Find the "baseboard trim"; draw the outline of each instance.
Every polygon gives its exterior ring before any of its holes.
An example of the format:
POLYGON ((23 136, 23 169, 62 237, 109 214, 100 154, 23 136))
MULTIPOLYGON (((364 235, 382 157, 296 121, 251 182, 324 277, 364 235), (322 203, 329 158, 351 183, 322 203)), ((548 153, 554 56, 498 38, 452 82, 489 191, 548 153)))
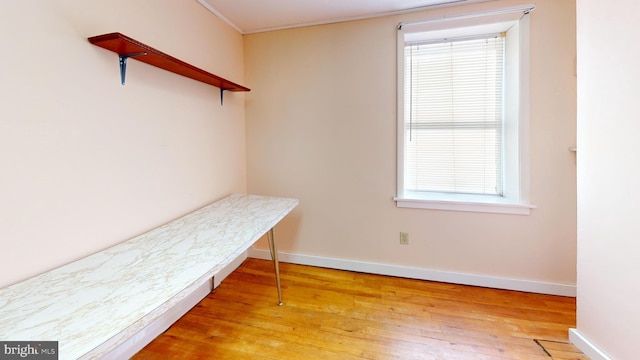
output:
MULTIPOLYGON (((576 285, 571 285, 533 281, 453 272, 429 269, 417 268, 341 259, 295 254, 283 252, 278 252, 279 260, 283 262, 352 271, 400 277, 434 281, 459 284, 536 293, 574 297, 576 296, 576 285)), ((270 251, 261 249, 251 248, 248 253, 249 257, 261 259, 271 259, 270 251)))
POLYGON ((242 264, 247 257, 246 251, 220 271, 214 275, 213 279, 205 283, 190 294, 184 299, 170 308, 158 318, 105 355, 103 359, 108 360, 126 359, 130 358, 170 327, 174 323, 183 316, 203 299, 210 294, 213 289, 217 288, 224 279, 242 264))
POLYGON ((228 276, 234 271, 246 260, 247 256, 247 252, 245 252, 230 263, 224 268, 214 275, 213 280, 213 287, 214 289, 218 287, 224 279, 228 276))
POLYGON ((144 328, 133 335, 108 353, 104 355, 103 359, 109 360, 126 359, 130 358, 170 327, 174 323, 210 293, 212 288, 212 282, 208 281, 195 290, 184 299, 170 308, 158 318, 144 328))
POLYGON ((613 360, 608 356, 590 341, 585 337, 575 328, 571 328, 569 331, 569 338, 570 342, 583 352, 584 354, 592 360, 613 360))

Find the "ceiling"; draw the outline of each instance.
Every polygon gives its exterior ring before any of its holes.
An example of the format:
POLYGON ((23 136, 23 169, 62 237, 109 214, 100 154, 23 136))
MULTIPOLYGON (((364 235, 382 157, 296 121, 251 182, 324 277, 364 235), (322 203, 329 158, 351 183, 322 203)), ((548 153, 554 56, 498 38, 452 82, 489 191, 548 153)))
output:
POLYGON ((254 33, 296 27, 370 18, 419 10, 435 6, 484 1, 488 0, 196 0, 210 11, 243 34, 254 33))

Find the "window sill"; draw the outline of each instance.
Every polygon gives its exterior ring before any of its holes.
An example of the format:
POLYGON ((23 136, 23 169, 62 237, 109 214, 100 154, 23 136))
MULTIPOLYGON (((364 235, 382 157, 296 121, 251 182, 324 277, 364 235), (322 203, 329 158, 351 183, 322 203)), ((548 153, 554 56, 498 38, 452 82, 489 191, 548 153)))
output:
POLYGON ((394 199, 397 203, 397 207, 456 211, 479 212, 506 214, 530 215, 530 210, 536 208, 536 205, 517 203, 499 196, 481 195, 455 194, 440 193, 408 193, 401 197, 395 197, 394 199))

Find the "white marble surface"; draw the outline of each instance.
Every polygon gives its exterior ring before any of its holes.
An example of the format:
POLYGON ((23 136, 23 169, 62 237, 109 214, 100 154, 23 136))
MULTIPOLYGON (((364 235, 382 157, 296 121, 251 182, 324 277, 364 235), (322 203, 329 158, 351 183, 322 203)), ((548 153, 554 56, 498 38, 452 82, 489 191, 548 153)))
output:
MULTIPOLYGON (((0 290, 0 340, 45 341, 59 341, 59 359, 98 358, 146 326, 240 255, 291 211, 299 202, 295 199, 235 194, 205 207, 165 225, 108 249, 12 286, 0 290)), ((274 286, 274 298, 278 298, 274 286)))

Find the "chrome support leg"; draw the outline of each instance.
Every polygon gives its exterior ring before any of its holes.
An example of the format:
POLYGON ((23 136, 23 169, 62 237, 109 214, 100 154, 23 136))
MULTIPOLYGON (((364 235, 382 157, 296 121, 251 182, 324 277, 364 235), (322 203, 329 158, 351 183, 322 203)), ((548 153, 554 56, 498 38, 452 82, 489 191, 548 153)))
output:
POLYGON ((277 250, 275 240, 275 235, 274 228, 271 228, 267 234, 267 235, 271 256, 274 263, 275 272, 277 289, 278 295, 278 305, 281 306, 283 305, 282 299, 280 279, 279 268, 279 264, 277 250))

